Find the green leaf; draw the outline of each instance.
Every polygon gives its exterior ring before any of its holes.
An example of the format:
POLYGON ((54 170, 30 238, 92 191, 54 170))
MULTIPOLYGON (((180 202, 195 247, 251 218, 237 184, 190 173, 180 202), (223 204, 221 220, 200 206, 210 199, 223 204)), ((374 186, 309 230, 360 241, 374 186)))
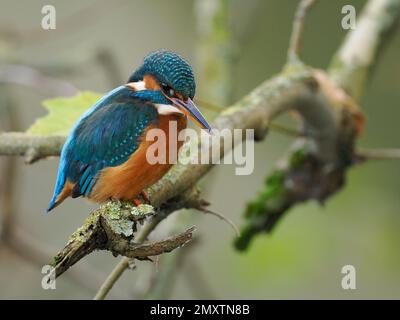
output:
POLYGON ((68 135, 69 132, 74 124, 84 112, 94 104, 102 95, 102 94, 89 91, 79 92, 79 93, 73 97, 63 98, 56 98, 43 101, 43 106, 50 112, 45 116, 38 119, 35 122, 27 131, 28 133, 38 135, 68 135))

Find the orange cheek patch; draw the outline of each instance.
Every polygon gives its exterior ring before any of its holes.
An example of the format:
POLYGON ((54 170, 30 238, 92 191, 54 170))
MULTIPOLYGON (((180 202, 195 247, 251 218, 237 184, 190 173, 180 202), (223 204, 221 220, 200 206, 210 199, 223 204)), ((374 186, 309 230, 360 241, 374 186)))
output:
POLYGON ((145 84, 145 88, 151 90, 161 90, 161 88, 157 82, 154 78, 153 76, 149 75, 145 75, 143 79, 143 80, 145 84))

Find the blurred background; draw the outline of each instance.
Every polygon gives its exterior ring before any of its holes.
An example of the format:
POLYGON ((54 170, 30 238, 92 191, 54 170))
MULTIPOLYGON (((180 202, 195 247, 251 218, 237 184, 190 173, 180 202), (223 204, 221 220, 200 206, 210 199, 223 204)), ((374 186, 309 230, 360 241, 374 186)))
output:
MULTIPOLYGON (((40 103, 45 99, 58 96, 73 96, 78 89, 105 92, 124 82, 150 51, 165 48, 178 52, 192 64, 198 77, 198 98, 219 105, 228 105, 243 96, 264 80, 279 72, 286 60, 286 52, 297 0, 272 0, 226 1, 227 16, 220 19, 229 21, 229 28, 217 34, 215 38, 226 54, 226 64, 222 72, 225 86, 216 91, 206 65, 210 63, 205 35, 210 31, 201 1, 173 0, 136 1, 132 0, 30 1, 0 0, 0 131, 24 131, 38 118, 47 113, 40 103), (43 30, 41 9, 47 3, 56 7, 56 30, 43 30)), ((400 163, 388 160, 368 162, 350 170, 345 188, 327 201, 324 207, 312 202, 294 207, 279 223, 271 235, 259 235, 246 252, 240 254, 232 246, 234 234, 226 224, 212 216, 191 212, 181 212, 168 218, 151 238, 159 238, 174 224, 177 232, 194 223, 198 228, 198 240, 182 254, 161 297, 183 299, 194 298, 259 299, 295 298, 349 299, 362 298, 400 299, 400 163), (357 290, 343 290, 341 286, 341 267, 354 264, 357 272, 357 290)), ((21 157, 0 157, 0 214, 3 240, 0 244, 0 299, 90 299, 119 259, 106 252, 95 252, 81 261, 57 280, 56 290, 43 290, 41 270, 64 245, 72 232, 80 226, 94 206, 82 199, 66 201, 49 216, 44 211, 52 194, 59 159, 42 160, 28 167, 21 157)), ((383 147, 400 148, 398 120, 400 116, 400 33, 396 32, 380 57, 361 103, 367 118, 367 129, 360 141, 361 146, 374 148, 383 147)), ((233 165, 220 165, 202 182, 206 199, 210 201, 212 210, 224 214, 240 226, 245 204, 259 189, 266 175, 294 139, 273 131, 264 142, 256 144, 255 172, 249 176, 235 176, 233 165)), ((341 26, 341 6, 351 3, 359 13, 365 1, 321 0, 307 20, 302 55, 306 63, 325 69, 346 33, 341 26)), ((160 258, 160 263, 138 262, 136 270, 125 272, 108 297, 127 299, 146 296, 149 285, 162 269, 162 260, 171 255, 160 258)), ((291 119, 284 117, 278 120, 281 124, 294 125, 291 119)), ((210 120, 216 115, 212 110, 203 109, 210 120)))

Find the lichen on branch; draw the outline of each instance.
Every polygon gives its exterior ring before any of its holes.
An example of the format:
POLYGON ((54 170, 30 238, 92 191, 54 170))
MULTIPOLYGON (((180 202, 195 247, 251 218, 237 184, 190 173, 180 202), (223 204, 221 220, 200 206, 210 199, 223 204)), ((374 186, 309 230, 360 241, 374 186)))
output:
MULTIPOLYGON (((151 219, 157 214, 151 205, 144 204, 137 207, 127 202, 110 201, 91 213, 82 226, 73 233, 65 247, 53 258, 53 265, 57 277, 81 259, 95 250, 108 250, 115 256, 121 255, 134 259, 149 259, 153 256, 169 252, 185 244, 190 241, 195 228, 193 227, 180 234, 171 237, 161 241, 150 243, 141 244, 136 242, 136 236, 142 225, 151 219)), ((167 208, 165 207, 158 215, 167 214, 167 208)))

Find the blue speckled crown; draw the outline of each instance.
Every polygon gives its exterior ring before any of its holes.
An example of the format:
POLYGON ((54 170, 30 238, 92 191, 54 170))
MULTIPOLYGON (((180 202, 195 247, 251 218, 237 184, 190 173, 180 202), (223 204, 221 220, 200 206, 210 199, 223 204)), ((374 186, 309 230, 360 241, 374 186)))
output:
POLYGON ((196 86, 193 71, 190 65, 181 57, 175 53, 162 49, 151 53, 145 57, 143 64, 139 69, 137 69, 129 79, 129 82, 134 82, 143 80, 144 75, 149 74, 155 77, 160 83, 164 83, 168 85, 183 96, 186 100, 189 97, 193 99, 195 92, 196 86))

